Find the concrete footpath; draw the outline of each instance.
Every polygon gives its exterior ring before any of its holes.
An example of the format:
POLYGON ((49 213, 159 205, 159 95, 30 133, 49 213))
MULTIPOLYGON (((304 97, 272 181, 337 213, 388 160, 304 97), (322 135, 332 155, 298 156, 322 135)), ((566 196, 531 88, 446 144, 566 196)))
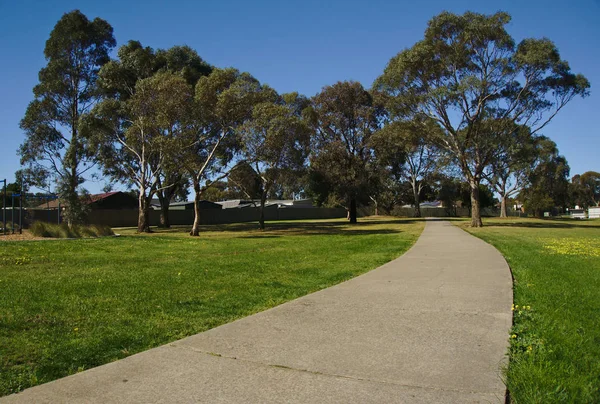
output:
POLYGON ((445 221, 428 220, 423 233, 415 245, 403 256, 366 274, 338 285, 222 326, 136 355, 0 399, 2 403, 30 402, 43 403, 189 403, 193 402, 226 403, 503 403, 505 388, 501 379, 501 368, 505 365, 511 319, 512 285, 510 271, 502 255, 491 246, 445 221))

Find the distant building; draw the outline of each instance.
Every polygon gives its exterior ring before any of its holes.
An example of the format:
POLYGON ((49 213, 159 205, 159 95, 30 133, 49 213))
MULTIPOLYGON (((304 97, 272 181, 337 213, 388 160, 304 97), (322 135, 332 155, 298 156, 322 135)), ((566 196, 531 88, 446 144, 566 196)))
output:
POLYGON ((584 209, 578 209, 576 206, 576 209, 572 209, 569 211, 570 215, 571 218, 578 219, 586 219, 586 213, 584 209))
MULTIPOLYGON (((442 201, 429 201, 427 202, 423 202, 418 205, 422 208, 443 208, 443 204, 442 201)), ((404 208, 411 208, 414 206, 411 204, 407 204, 402 206, 404 208)))
POLYGON ((600 217, 600 206, 595 206, 597 207, 589 207, 588 211, 588 215, 589 219, 599 219, 600 217))
MULTIPOLYGON (((194 201, 187 201, 183 202, 171 202, 169 206, 169 210, 194 210, 194 201)), ((199 204, 201 210, 210 209, 222 209, 222 206, 220 204, 212 202, 205 200, 201 200, 199 204)), ((153 206, 154 209, 160 209, 160 204, 158 207, 153 206)))
MULTIPOLYGON (((265 207, 290 208, 310 208, 314 207, 313 200, 309 198, 310 199, 292 200, 274 200, 268 199, 265 203, 265 207)), ((242 199, 230 200, 218 202, 215 203, 220 204, 224 209, 239 208, 260 207, 260 200, 255 200, 249 199, 245 200, 242 199)))
MULTIPOLYGON (((93 210, 107 210, 134 209, 138 208, 138 199, 130 194, 119 191, 111 192, 99 194, 95 194, 82 197, 82 200, 93 210)), ((43 203, 36 208, 40 209, 56 209, 59 205, 59 200, 52 200, 47 203, 43 203)), ((64 204, 60 206, 64 208, 64 204)))

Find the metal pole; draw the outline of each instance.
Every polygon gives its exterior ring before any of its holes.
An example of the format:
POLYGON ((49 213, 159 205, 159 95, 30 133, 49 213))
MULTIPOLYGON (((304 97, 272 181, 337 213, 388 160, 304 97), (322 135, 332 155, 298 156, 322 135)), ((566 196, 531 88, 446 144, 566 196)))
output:
POLYGON ((14 207, 15 209, 14 202, 14 194, 12 194, 11 197, 12 204, 11 208, 11 212, 12 226, 11 233, 14 234, 15 232, 15 228, 14 207))
POLYGON ((23 189, 21 189, 21 192, 19 196, 20 197, 20 201, 19 220, 19 234, 22 234, 23 224, 22 220, 23 202, 23 189))
POLYGON ((6 179, 2 180, 4 184, 3 189, 3 234, 6 235, 6 198, 7 194, 6 185, 6 179))

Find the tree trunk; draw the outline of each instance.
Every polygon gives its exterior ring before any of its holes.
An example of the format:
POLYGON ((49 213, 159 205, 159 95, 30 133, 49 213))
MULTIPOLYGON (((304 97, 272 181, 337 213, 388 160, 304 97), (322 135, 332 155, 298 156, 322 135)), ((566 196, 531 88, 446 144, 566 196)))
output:
POLYGON ((414 204, 414 217, 419 218, 421 217, 420 203, 420 199, 419 192, 417 188, 417 184, 413 182, 412 186, 413 190, 414 204))
POLYGON ((471 227, 483 227, 481 217, 480 206, 479 189, 479 185, 478 181, 470 181, 471 191, 471 227))
POLYGON ((265 219, 264 210, 266 199, 266 193, 263 192, 261 196, 261 201, 259 211, 259 228, 262 230, 266 229, 265 228, 265 219))
POLYGON ((140 189, 139 202, 138 228, 137 231, 140 233, 144 232, 148 233, 150 232, 149 215, 149 210, 150 206, 149 202, 150 198, 145 196, 145 189, 140 189))
POLYGON ((160 222, 159 227, 164 228, 170 228, 169 211, 169 205, 164 203, 161 207, 160 222))
POLYGON ((160 221, 159 227, 166 228, 170 228, 169 211, 170 204, 174 196, 177 191, 178 185, 173 185, 166 188, 162 189, 157 192, 157 196, 159 200, 161 208, 160 221))
POLYGON ((507 199, 506 195, 501 195, 501 203, 500 214, 500 218, 506 218, 508 217, 507 210, 507 199))
POLYGON ((201 190, 199 184, 195 183, 194 186, 195 193, 194 206, 194 213, 195 215, 193 224, 192 229, 190 233, 191 236, 199 236, 200 228, 200 217, 201 211, 200 213, 201 190))
POLYGON ((350 201, 349 218, 349 222, 352 224, 356 224, 357 222, 357 210, 356 199, 354 198, 353 197, 350 201))

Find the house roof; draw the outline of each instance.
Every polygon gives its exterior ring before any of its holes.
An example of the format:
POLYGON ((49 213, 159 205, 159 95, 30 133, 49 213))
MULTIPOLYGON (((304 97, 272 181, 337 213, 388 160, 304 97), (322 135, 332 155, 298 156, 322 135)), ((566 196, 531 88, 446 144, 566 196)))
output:
MULTIPOLYGON (((432 208, 443 207, 441 201, 426 201, 428 202, 424 202, 420 203, 420 207, 423 208, 432 208)), ((410 208, 414 206, 410 204, 409 204, 408 204, 401 206, 404 208, 410 208)))
MULTIPOLYGON (((296 200, 283 200, 267 199, 264 206, 269 206, 276 205, 279 207, 313 207, 313 200, 310 198, 306 199, 296 200)), ((224 209, 231 208, 235 208, 256 207, 260 206, 260 200, 256 199, 254 200, 235 199, 237 200, 230 200, 215 202, 223 206, 224 209)))
MULTIPOLYGON (((91 204, 100 201, 118 193, 123 193, 120 191, 109 192, 105 193, 88 195, 88 196, 82 198, 85 204, 91 204)), ((41 204, 36 208, 43 209, 48 209, 46 208, 54 209, 58 208, 59 204, 59 200, 55 199, 46 203, 41 204)), ((64 206, 64 204, 61 205, 64 206)))

